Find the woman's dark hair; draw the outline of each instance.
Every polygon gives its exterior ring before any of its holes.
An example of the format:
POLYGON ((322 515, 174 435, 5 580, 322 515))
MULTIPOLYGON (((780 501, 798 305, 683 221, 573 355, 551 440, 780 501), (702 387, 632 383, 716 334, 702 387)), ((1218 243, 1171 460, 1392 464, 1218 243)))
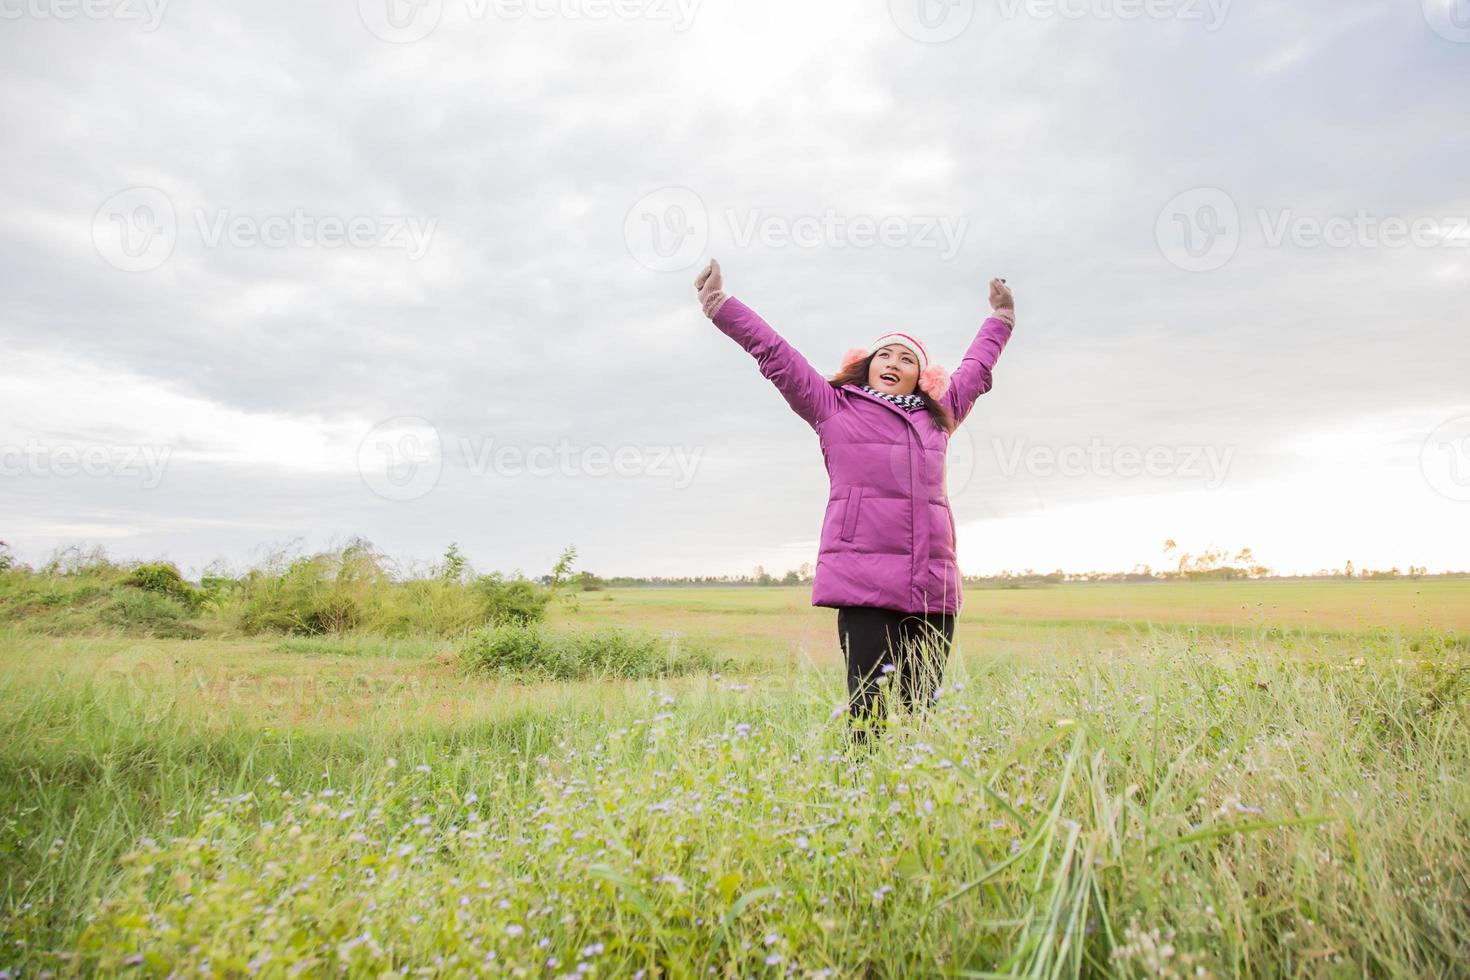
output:
MULTIPOLYGON (((864 359, 856 362, 829 379, 829 383, 835 388, 848 384, 864 385, 868 383, 871 362, 877 351, 864 359)), ((955 426, 954 420, 943 406, 927 393, 916 387, 915 392, 920 398, 927 412, 936 425, 947 434, 952 433, 955 426)))

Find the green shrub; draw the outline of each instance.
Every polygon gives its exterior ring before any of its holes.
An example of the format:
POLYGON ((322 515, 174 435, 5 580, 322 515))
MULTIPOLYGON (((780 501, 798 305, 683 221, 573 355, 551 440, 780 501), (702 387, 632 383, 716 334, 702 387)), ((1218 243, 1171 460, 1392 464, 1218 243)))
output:
POLYGON ((242 587, 242 580, 227 576, 215 574, 206 574, 201 577, 199 588, 203 603, 217 608, 228 602, 233 595, 242 587))
POLYGON ((505 579, 498 572, 478 577, 472 586, 480 597, 485 621, 498 625, 511 623, 524 625, 541 621, 544 617, 546 608, 555 593, 528 580, 519 578, 505 579))
MULTIPOLYGON (((451 547, 442 566, 404 576, 366 541, 352 538, 344 547, 302 557, 277 554, 239 578, 220 567, 205 572, 197 586, 185 579, 174 564, 163 562, 124 564, 111 561, 101 550, 76 547, 61 550, 37 570, 18 564, 0 571, 0 623, 16 623, 36 632, 62 634, 107 633, 130 629, 145 635, 159 635, 175 617, 136 597, 136 593, 167 599, 190 616, 206 620, 209 632, 272 633, 305 636, 360 634, 393 638, 458 636, 482 626, 540 622, 559 589, 518 576, 474 575, 458 549, 451 547)), ((564 568, 570 563, 570 550, 557 567, 564 568)))
POLYGON ((700 648, 684 648, 662 635, 638 633, 610 626, 593 631, 551 630, 532 624, 511 623, 479 630, 466 639, 460 649, 461 665, 468 670, 532 679, 573 680, 599 677, 639 679, 722 670, 731 664, 700 648))
POLYGON ((101 622, 131 634, 142 634, 159 637, 194 638, 202 635, 202 631, 187 621, 192 612, 189 607, 163 593, 131 587, 120 587, 114 590, 111 600, 99 610, 98 617, 101 622))
POLYGON ((178 625, 196 612, 192 589, 171 566, 141 566, 129 568, 92 557, 79 560, 70 552, 71 558, 56 560, 39 572, 19 565, 0 574, 0 623, 17 623, 34 632, 54 634, 88 634, 125 632, 137 635, 166 636, 196 635, 197 630, 178 625))
POLYGON ((427 578, 395 583, 377 596, 377 602, 369 621, 363 624, 362 630, 392 637, 427 635, 441 636, 459 634, 494 621, 477 591, 462 583, 438 578, 427 578))
POLYGON ((246 633, 277 632, 306 635, 337 634, 358 631, 390 636, 453 635, 488 624, 536 622, 543 618, 552 591, 522 578, 506 579, 499 574, 483 575, 468 584, 436 572, 432 577, 395 581, 384 559, 365 541, 355 540, 340 550, 300 558, 283 565, 278 562, 252 571, 221 595, 221 602, 233 604, 241 631, 246 633))
POLYGON ((377 556, 363 542, 355 542, 338 552, 320 554, 298 559, 279 571, 268 568, 253 570, 245 577, 241 587, 240 628, 250 634, 269 631, 314 635, 346 632, 358 627, 371 603, 373 591, 387 584, 389 579, 377 556))
POLYGON ((177 567, 170 563, 155 562, 138 565, 131 569, 122 580, 123 585, 162 595, 172 599, 191 611, 197 610, 202 603, 203 597, 202 593, 184 580, 177 567))

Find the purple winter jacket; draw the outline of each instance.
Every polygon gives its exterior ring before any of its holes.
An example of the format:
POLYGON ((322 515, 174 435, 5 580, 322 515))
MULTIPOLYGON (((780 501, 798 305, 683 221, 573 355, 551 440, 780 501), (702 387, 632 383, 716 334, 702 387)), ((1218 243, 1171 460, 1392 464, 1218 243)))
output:
MULTIPOLYGON (((715 325, 755 357, 761 374, 776 386, 794 411, 817 431, 830 480, 830 492, 822 527, 812 595, 812 606, 875 606, 907 612, 960 612, 963 596, 956 558, 955 527, 945 487, 947 436, 923 410, 911 413, 850 383, 836 389, 752 309, 730 295, 712 317, 715 325)), ((942 401, 958 424, 963 421, 980 395, 992 387, 992 369, 1013 330, 1004 319, 988 317, 953 374, 942 401)))

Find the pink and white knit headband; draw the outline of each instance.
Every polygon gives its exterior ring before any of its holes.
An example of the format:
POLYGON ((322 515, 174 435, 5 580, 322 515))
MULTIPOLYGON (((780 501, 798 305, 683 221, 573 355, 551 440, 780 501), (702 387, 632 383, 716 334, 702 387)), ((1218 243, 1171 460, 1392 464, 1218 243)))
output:
POLYGON ((917 339, 905 333, 899 332, 891 332, 878 337, 868 348, 866 352, 870 355, 883 347, 896 344, 905 347, 915 354, 919 362, 919 369, 921 373, 928 368, 928 358, 927 351, 917 339))
POLYGON ((949 385, 949 372, 938 364, 930 365, 928 354, 922 343, 912 336, 902 332, 889 332, 878 337, 866 348, 852 347, 843 358, 842 369, 846 370, 854 364, 870 356, 882 348, 894 344, 900 345, 913 352, 918 360, 920 376, 917 386, 935 399, 942 398, 949 385))

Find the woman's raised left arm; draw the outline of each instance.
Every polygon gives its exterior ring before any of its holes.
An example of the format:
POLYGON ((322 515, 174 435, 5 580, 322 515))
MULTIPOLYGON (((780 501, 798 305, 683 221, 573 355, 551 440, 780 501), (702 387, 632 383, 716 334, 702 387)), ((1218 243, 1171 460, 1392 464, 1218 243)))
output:
POLYGON ((990 301, 993 313, 984 322, 959 365, 951 375, 949 387, 942 401, 958 425, 967 416, 978 398, 993 386, 992 370, 1013 331, 1015 319, 1013 296, 1003 280, 994 278, 990 283, 990 301))

